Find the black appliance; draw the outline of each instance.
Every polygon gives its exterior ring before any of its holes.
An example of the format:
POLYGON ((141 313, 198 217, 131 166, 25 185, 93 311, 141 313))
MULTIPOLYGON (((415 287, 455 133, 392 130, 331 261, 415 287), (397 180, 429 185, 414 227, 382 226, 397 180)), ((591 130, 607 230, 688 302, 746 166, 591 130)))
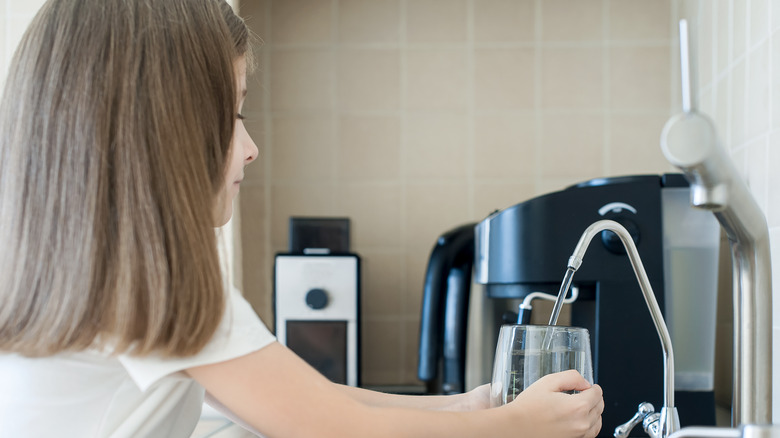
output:
POLYGON ((451 394, 464 392, 465 382, 466 344, 466 321, 474 255, 474 222, 453 229, 440 236, 431 252, 425 275, 421 320, 418 371, 418 377, 425 382, 429 393, 451 394))
MULTIPOLYGON (((556 192, 537 197, 493 213, 473 227, 474 249, 467 249, 450 242, 469 240, 467 225, 442 236, 432 252, 425 283, 421 332, 419 377, 436 390, 434 372, 440 370, 443 393, 468 389, 468 368, 463 372, 467 359, 457 363, 456 355, 447 358, 446 339, 462 339, 463 333, 479 332, 478 336, 466 335, 470 342, 481 342, 495 346, 496 333, 503 322, 500 318, 483 322, 462 316, 467 312, 447 311, 450 300, 466 306, 470 295, 448 281, 457 259, 464 266, 474 263, 473 279, 484 299, 503 311, 516 309, 517 302, 533 292, 557 294, 568 260, 582 233, 590 224, 602 219, 615 220, 627 228, 633 237, 659 304, 669 324, 665 302, 685 300, 686 290, 670 290, 664 272, 676 269, 670 261, 668 229, 691 219, 670 219, 664 209, 672 211, 667 194, 683 191, 681 199, 687 202, 688 183, 678 174, 601 178, 587 181, 556 192), (438 369, 432 365, 437 356, 441 358, 438 369), (439 253, 444 254, 444 262, 436 262, 439 253), (462 261, 473 254, 473 261, 462 261)), ((592 242, 573 281, 579 289, 579 298, 571 305, 571 325, 587 328, 591 332, 595 381, 604 388, 605 407, 601 437, 611 437, 615 427, 630 420, 640 402, 647 401, 660 408, 663 400, 663 367, 660 343, 629 260, 617 237, 606 230, 599 241, 592 242)), ((676 402, 682 425, 716 425, 711 367, 708 385, 677 385, 676 402)), ((710 225, 711 215, 694 216, 692 226, 710 225)), ((457 346, 453 352, 473 350, 484 356, 484 349, 457 346)), ((713 332, 715 315, 713 311, 703 311, 705 319, 711 317, 713 332)), ((717 278, 717 249, 707 251, 716 255, 713 276, 717 278)), ((687 353, 675 345, 676 359, 687 353)), ((482 376, 481 383, 489 382, 489 376, 482 376)), ((492 363, 492 357, 476 358, 492 363)), ((644 437, 640 427, 633 433, 644 437)))

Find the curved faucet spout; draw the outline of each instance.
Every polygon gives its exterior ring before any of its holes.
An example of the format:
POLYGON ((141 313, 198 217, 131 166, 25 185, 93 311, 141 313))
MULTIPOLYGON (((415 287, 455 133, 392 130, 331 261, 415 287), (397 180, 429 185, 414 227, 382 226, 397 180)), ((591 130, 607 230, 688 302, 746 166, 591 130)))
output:
POLYGON ((605 230, 612 231, 618 236, 626 250, 635 274, 654 323, 657 332, 661 342, 664 358, 664 406, 661 413, 659 437, 667 437, 672 433, 679 429, 679 421, 674 404, 674 365, 673 350, 670 335, 641 260, 631 235, 624 227, 615 221, 607 220, 600 220, 589 226, 582 235, 573 253, 568 262, 568 268, 576 271, 581 266, 584 255, 593 237, 605 230))

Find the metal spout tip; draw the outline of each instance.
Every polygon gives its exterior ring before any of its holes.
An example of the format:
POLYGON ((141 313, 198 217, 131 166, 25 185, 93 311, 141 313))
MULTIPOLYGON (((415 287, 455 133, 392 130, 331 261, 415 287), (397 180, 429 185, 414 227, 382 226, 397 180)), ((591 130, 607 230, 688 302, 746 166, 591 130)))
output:
POLYGON ((693 184, 691 187, 691 201, 692 205, 698 208, 715 212, 724 210, 728 204, 728 187, 724 184, 720 184, 713 187, 707 187, 697 184, 693 184))

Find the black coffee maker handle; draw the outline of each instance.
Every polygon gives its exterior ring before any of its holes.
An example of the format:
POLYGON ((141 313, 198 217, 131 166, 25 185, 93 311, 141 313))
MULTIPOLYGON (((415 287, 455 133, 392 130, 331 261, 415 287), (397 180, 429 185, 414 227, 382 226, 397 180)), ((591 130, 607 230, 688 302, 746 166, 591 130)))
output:
MULTIPOLYGON (((438 376, 439 364, 443 354, 443 335, 445 328, 444 315, 448 287, 447 283, 449 275, 458 254, 464 254, 467 259, 473 260, 474 242, 474 223, 460 226, 445 233, 438 238, 429 258, 424 283, 423 298, 421 312, 418 378, 428 384, 430 393, 438 376)), ((461 324, 465 327, 465 318, 461 324)), ((470 270, 469 272, 469 289, 470 287, 470 270)))
POLYGON ((465 254, 461 253, 456 258, 448 276, 443 325, 444 329, 442 340, 443 347, 442 390, 443 394, 455 394, 464 392, 465 386, 465 378, 467 323, 466 325, 470 291, 473 257, 471 253, 465 254))

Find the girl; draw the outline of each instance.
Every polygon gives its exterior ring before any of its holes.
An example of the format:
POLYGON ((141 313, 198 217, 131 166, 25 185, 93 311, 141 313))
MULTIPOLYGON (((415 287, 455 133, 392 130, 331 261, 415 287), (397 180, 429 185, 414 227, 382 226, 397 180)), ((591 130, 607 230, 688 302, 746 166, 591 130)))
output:
POLYGON ((204 397, 248 428, 269 437, 594 437, 601 427, 602 392, 573 371, 544 377, 507 406, 487 410, 487 387, 458 396, 438 397, 394 396, 333 384, 276 341, 242 297, 222 281, 214 228, 227 222, 246 167, 259 154, 243 125, 240 109, 245 95, 249 52, 247 28, 223 0, 48 0, 30 25, 13 59, 0 110, 0 332, 0 430, 5 437, 189 437, 197 422, 204 397))

